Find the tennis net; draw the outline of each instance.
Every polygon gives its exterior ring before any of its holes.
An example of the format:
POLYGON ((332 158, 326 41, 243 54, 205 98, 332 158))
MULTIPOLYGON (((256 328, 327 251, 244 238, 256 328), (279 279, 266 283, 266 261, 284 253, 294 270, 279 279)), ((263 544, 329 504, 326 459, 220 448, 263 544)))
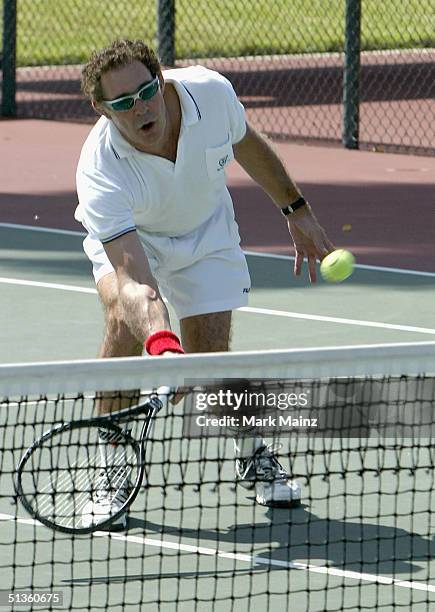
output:
MULTIPOLYGON (((343 610, 429 610, 435 607, 435 574, 433 541, 434 479, 435 343, 201 355, 164 358, 138 358, 0 366, 0 610, 81 610, 246 611, 254 609, 343 610), (130 510, 127 531, 102 531, 80 536, 53 531, 27 515, 13 490, 16 466, 24 452, 38 436, 60 422, 92 416, 100 397, 146 394, 163 385, 177 389, 182 398, 177 404, 167 400, 157 416, 146 450, 146 476, 141 492, 130 510), (243 454, 263 437, 287 473, 302 486, 301 505, 292 508, 262 505, 256 501, 257 481, 251 489, 235 484, 235 447, 243 454)), ((132 423, 134 436, 139 423, 132 423)))

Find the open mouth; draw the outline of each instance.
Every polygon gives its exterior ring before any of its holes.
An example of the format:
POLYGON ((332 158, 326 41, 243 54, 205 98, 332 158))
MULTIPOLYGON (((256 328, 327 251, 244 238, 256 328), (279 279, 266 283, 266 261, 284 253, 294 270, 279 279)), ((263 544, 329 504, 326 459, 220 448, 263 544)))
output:
POLYGON ((145 132, 145 133, 151 130, 154 124, 154 121, 150 121, 144 124, 140 127, 140 131, 145 132))

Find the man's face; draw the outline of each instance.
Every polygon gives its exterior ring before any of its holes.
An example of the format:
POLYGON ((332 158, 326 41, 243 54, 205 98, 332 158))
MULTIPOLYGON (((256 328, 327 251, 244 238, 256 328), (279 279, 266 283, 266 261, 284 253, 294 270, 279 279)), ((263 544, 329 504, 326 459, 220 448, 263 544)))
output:
MULTIPOLYGON (((102 103, 95 103, 96 110, 112 120, 126 140, 137 149, 145 152, 158 153, 164 144, 166 132, 166 108, 163 96, 163 80, 160 74, 160 82, 161 86, 153 97, 148 100, 137 99, 131 109, 124 111, 117 111, 109 108, 102 103)), ((104 99, 113 100, 129 94, 135 94, 141 86, 152 81, 153 77, 148 68, 138 61, 134 61, 130 64, 110 71, 103 75, 101 81, 104 99)))

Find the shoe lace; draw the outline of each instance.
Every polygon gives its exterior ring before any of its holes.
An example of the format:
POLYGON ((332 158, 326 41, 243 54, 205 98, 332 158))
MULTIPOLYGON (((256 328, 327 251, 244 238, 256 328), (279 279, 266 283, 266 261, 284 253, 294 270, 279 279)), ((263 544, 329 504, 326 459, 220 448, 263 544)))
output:
POLYGON ((266 480, 273 480, 277 478, 285 478, 287 475, 282 465, 280 464, 275 455, 282 447, 282 443, 270 443, 272 444, 260 446, 254 453, 251 458, 248 459, 244 465, 244 469, 241 477, 245 478, 249 471, 254 467, 255 473, 260 468, 266 480))
POLYGON ((97 485, 95 489, 95 495, 98 500, 102 500, 107 499, 107 497, 113 498, 115 495, 121 502, 128 498, 128 491, 126 471, 124 467, 117 466, 110 469, 106 467, 100 470, 97 485))

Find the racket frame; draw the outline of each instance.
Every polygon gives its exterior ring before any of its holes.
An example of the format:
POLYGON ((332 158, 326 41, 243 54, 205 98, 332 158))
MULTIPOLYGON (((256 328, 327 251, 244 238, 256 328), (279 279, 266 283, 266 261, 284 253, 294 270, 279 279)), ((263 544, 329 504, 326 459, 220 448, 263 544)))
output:
POLYGON ((43 433, 25 452, 18 463, 14 480, 15 491, 23 506, 30 516, 51 529, 65 533, 80 535, 85 535, 106 529, 127 511, 135 500, 140 490, 145 472, 145 451, 146 441, 150 433, 154 417, 163 405, 161 398, 157 396, 151 396, 147 401, 132 407, 115 412, 80 420, 59 423, 49 430, 43 433), (138 470, 133 488, 125 501, 119 509, 108 518, 92 524, 86 527, 69 527, 60 525, 40 514, 35 509, 27 498, 22 486, 22 476, 26 465, 34 452, 44 446, 47 440, 65 432, 72 431, 77 428, 105 427, 121 435, 127 444, 131 444, 138 460, 138 470), (118 424, 145 413, 145 417, 138 442, 130 433, 120 428, 118 424))

